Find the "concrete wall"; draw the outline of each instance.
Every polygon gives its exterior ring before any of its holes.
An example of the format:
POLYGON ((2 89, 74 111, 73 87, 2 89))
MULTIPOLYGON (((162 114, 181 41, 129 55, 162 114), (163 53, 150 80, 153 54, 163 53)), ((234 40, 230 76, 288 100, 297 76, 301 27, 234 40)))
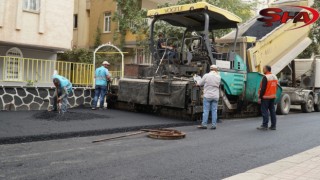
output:
MULTIPOLYGON (((52 107, 52 97, 54 93, 54 88, 39 88, 29 87, 31 88, 25 87, 5 87, 7 88, 0 87, 0 111, 3 110, 19 111, 20 110, 45 110, 52 107)), ((69 94, 68 99, 68 103, 69 101, 68 107, 71 108, 79 106, 90 106, 95 92, 91 89, 79 88, 75 88, 73 93, 69 94)))
POLYGON ((32 12, 23 10, 23 0, 1 0, 0 9, 0 41, 4 42, 28 45, 33 46, 44 47, 58 49, 71 49, 72 35, 73 14, 74 0, 40 0, 40 8, 39 12, 32 12))

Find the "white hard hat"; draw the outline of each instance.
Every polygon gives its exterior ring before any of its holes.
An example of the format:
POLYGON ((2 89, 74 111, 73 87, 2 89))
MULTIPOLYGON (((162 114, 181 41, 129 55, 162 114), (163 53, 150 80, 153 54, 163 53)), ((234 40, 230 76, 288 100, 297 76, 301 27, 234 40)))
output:
POLYGON ((219 68, 215 65, 211 65, 210 68, 210 70, 217 70, 219 68))
POLYGON ((109 65, 111 64, 107 61, 103 61, 103 63, 101 64, 105 65, 109 65))

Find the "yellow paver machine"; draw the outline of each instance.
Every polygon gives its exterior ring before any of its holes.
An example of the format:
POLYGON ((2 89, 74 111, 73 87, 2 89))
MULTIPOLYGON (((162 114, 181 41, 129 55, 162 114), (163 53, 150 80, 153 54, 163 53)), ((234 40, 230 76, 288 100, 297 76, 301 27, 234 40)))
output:
MULTIPOLYGON (((239 39, 238 34, 239 30, 238 25, 242 20, 233 13, 204 2, 173 6, 148 11, 148 17, 153 18, 150 28, 150 50, 153 60, 153 66, 142 68, 140 75, 135 78, 124 78, 119 81, 119 85, 116 93, 118 98, 115 107, 123 109, 129 107, 135 110, 153 112, 164 115, 175 116, 192 119, 200 119, 202 114, 202 89, 195 86, 194 76, 197 75, 201 76, 208 72, 210 65, 215 64, 219 67, 219 72, 222 78, 220 90, 219 115, 225 117, 246 116, 253 116, 259 114, 259 109, 257 104, 259 87, 263 75, 258 72, 249 71, 247 60, 242 57, 237 53, 238 49, 239 39), (164 31, 159 37, 155 30, 158 22, 160 26, 175 26, 184 29, 182 34, 166 35, 164 31), (222 43, 217 42, 214 37, 214 33, 223 29, 234 29, 233 39, 222 43)), ((279 85, 277 96, 281 96, 282 90, 279 85)))

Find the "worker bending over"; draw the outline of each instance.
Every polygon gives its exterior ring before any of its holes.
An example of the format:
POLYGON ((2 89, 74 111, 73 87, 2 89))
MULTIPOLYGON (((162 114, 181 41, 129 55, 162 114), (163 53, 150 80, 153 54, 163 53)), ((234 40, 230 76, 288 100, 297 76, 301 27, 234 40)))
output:
POLYGON ((72 92, 72 85, 70 81, 66 78, 62 76, 56 74, 54 75, 53 76, 53 82, 56 88, 54 93, 53 102, 53 106, 52 111, 57 111, 58 109, 58 104, 61 103, 61 110, 59 110, 63 113, 67 112, 68 98, 68 94, 72 92))
POLYGON ((271 67, 267 65, 268 66, 264 66, 263 71, 265 75, 262 80, 260 84, 259 101, 261 104, 261 111, 263 119, 262 125, 256 129, 261 130, 268 130, 269 115, 269 111, 270 112, 271 120, 271 125, 269 128, 271 130, 276 130, 276 119, 275 106, 275 102, 278 84, 278 80, 276 76, 275 75, 271 73, 271 67))
POLYGON ((207 129, 207 127, 209 112, 211 109, 212 117, 212 125, 211 129, 216 129, 217 117, 217 111, 219 96, 219 90, 221 79, 220 75, 219 75, 217 66, 215 65, 211 65, 210 68, 210 72, 206 74, 202 77, 202 79, 197 82, 197 86, 204 86, 203 109, 203 115, 202 124, 197 128, 203 129, 207 129))

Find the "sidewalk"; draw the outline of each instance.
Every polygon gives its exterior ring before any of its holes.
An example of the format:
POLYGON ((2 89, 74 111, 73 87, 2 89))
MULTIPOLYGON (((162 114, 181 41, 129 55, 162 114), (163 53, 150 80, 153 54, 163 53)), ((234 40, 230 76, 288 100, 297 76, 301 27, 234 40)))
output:
POLYGON ((139 130, 145 128, 161 128, 188 125, 196 123, 191 121, 173 119, 162 117, 158 117, 154 115, 123 111, 115 110, 99 110, 93 111, 88 108, 79 108, 77 109, 71 109, 66 118, 56 118, 51 116, 53 115, 45 111, 24 111, 0 112, 0 144, 9 144, 27 142, 43 140, 58 139, 73 137, 90 136, 123 132, 139 130))
POLYGON ((227 180, 320 180, 320 146, 314 148, 298 154, 280 160, 273 163, 262 166, 248 171, 231 177, 224 179, 227 180))

